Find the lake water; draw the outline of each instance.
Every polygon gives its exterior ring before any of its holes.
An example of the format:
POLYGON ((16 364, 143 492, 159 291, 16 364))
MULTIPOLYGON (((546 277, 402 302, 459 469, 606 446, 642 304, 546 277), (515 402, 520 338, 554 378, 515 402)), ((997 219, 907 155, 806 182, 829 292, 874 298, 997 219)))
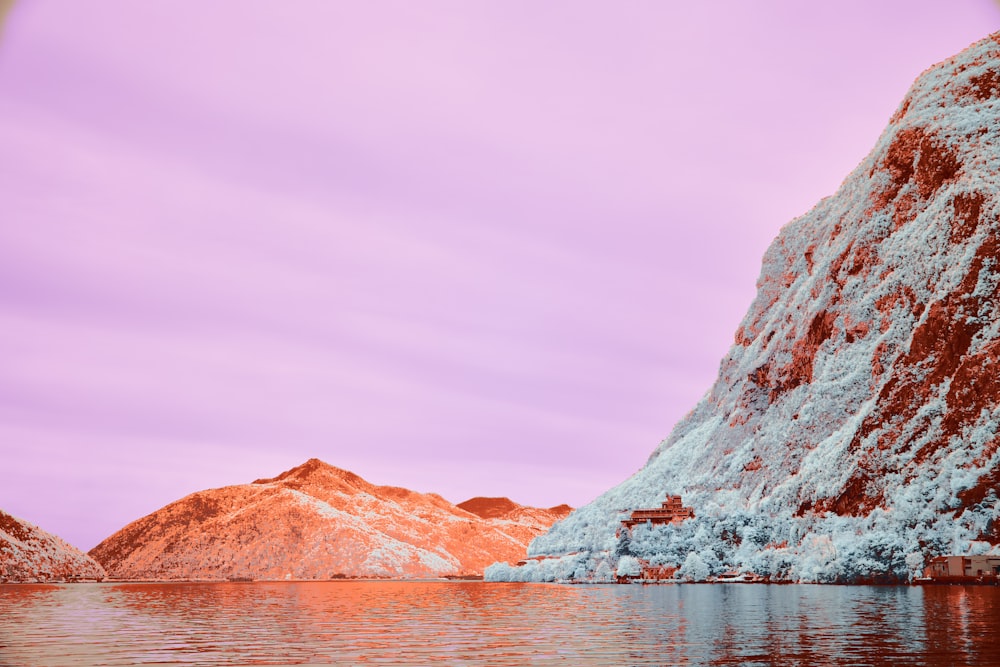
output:
POLYGON ((292 664, 403 665, 1000 665, 1000 589, 989 587, 865 587, 740 585, 578 586, 468 582, 347 582, 19 585, 0 586, 0 665, 40 667, 52 665, 279 665, 292 664))

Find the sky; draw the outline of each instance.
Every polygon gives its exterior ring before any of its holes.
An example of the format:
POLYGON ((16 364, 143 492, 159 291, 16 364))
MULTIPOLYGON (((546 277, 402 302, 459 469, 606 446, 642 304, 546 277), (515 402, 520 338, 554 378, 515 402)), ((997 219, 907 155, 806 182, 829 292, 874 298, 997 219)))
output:
POLYGON ((314 456, 372 481, 437 493, 456 503, 476 495, 505 496, 529 505, 584 504, 634 473, 710 386, 754 293, 762 254, 782 226, 832 193, 874 144, 916 75, 1000 27, 1000 8, 988 0, 846 0, 842 2, 400 2, 91 0, 86 3, 20 0, 9 10, 0 39, 0 507, 87 550, 129 522, 193 492, 273 476, 314 456))

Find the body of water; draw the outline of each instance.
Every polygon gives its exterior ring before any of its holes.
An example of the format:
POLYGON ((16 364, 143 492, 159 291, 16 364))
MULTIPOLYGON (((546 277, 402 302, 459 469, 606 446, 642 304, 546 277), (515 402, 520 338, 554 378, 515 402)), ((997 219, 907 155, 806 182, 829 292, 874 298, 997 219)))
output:
POLYGON ((1000 589, 986 586, 869 587, 745 585, 579 586, 469 582, 346 582, 0 585, 0 665, 12 667, 127 665, 284 665, 289 664, 408 665, 1000 665, 1000 589))

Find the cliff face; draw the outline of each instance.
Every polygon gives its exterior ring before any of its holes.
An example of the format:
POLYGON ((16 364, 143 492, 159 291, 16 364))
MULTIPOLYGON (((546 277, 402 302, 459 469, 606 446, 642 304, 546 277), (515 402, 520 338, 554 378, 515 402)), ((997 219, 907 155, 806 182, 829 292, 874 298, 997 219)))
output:
POLYGON ((224 579, 229 577, 323 579, 341 575, 352 577, 426 577, 479 574, 493 561, 521 558, 529 541, 546 530, 558 515, 515 505, 510 511, 524 510, 515 518, 506 515, 486 519, 464 510, 433 494, 421 494, 403 488, 373 485, 354 474, 313 459, 274 478, 192 494, 126 526, 93 549, 90 554, 107 569, 109 577, 128 579, 224 579))
POLYGON ((0 510, 0 583, 13 582, 19 583, 28 582, 67 581, 86 579, 103 579, 105 575, 103 568, 88 556, 57 537, 27 522, 12 516, 0 510))
POLYGON ((558 556, 577 551, 584 555, 552 560, 547 570, 494 568, 494 578, 562 578, 606 576, 622 555, 681 566, 691 576, 737 567, 785 579, 813 581, 905 580, 930 555, 991 551, 1000 543, 997 490, 1000 475, 1000 249, 1000 36, 999 32, 919 76, 871 153, 844 182, 837 193, 782 229, 764 257, 757 294, 710 391, 659 447, 636 475, 576 512, 531 545, 531 553, 558 556), (627 538, 617 537, 621 508, 657 507, 666 493, 681 493, 699 518, 679 527, 638 527, 627 538))

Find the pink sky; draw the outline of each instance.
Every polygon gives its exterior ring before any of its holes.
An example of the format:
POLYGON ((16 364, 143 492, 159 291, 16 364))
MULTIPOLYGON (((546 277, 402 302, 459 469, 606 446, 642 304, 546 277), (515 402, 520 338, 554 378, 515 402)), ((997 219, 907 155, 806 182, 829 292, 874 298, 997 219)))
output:
POLYGON ((919 1, 635 3, 551 2, 188 2, 100 0, 78 3, 22 0, 9 14, 0 46, 0 397, 1 507, 87 549, 127 523, 193 491, 271 476, 315 456, 380 483, 439 493, 455 503, 475 495, 505 495, 527 505, 583 504, 633 473, 708 388, 753 294, 761 255, 780 227, 830 193, 870 149, 907 88, 920 71, 1000 27, 1000 10, 988 0, 919 1))

